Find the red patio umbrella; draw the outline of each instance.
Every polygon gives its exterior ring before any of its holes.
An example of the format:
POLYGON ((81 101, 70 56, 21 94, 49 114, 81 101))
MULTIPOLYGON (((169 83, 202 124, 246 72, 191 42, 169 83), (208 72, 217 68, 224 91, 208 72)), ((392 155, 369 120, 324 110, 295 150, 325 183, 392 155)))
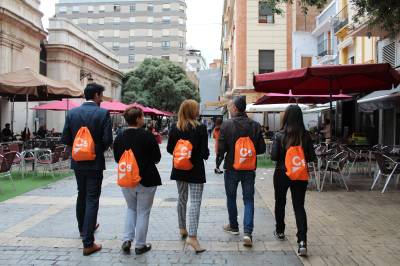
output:
POLYGON ((79 106, 81 105, 73 101, 66 99, 64 99, 60 101, 55 101, 51 102, 41 105, 32 108, 30 109, 39 110, 43 110, 62 111, 67 111, 79 106))
POLYGON ((101 103, 101 108, 107 109, 108 110, 113 113, 121 113, 125 111, 128 106, 118 101, 110 101, 112 102, 106 101, 101 103))
MULTIPOLYGON (((254 87, 257 92, 266 92, 287 93, 291 90, 296 94, 316 95, 327 94, 331 96, 342 92, 347 93, 367 93, 379 90, 386 90, 398 85, 400 82, 400 74, 390 66, 391 64, 363 64, 341 65, 334 65, 312 66, 307 68, 254 75, 253 82, 254 87)), ((332 118, 332 99, 329 104, 332 118)))
POLYGON ((332 95, 332 99, 329 95, 293 95, 290 90, 289 94, 273 93, 267 93, 263 96, 257 100, 257 102, 253 105, 271 104, 288 103, 292 102, 296 103, 309 104, 320 104, 327 103, 331 100, 338 100, 351 99, 353 96, 342 94, 332 95))
POLYGON ((256 92, 262 92, 289 93, 290 89, 294 94, 313 95, 348 93, 366 93, 378 90, 386 90, 398 85, 400 82, 400 74, 388 64, 355 64, 351 65, 334 65, 314 66, 300 69, 255 75, 253 81, 256 92))

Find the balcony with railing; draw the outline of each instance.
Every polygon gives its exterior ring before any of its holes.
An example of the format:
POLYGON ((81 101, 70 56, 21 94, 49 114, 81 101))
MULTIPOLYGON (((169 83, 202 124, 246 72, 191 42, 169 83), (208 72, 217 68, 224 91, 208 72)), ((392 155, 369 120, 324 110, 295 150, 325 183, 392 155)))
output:
POLYGON ((348 11, 348 7, 347 5, 333 18, 333 22, 334 32, 336 33, 341 29, 347 25, 348 25, 349 21, 348 11))
POLYGON ((318 56, 322 57, 328 55, 333 55, 333 50, 331 49, 329 49, 329 41, 328 39, 324 39, 318 43, 317 52, 318 52, 318 56))

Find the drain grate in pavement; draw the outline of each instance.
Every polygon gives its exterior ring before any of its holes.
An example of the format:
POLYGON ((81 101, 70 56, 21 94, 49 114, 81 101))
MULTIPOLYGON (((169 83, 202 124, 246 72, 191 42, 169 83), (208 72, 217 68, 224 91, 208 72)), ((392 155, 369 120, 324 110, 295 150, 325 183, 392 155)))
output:
POLYGON ((176 198, 167 198, 162 201, 169 202, 177 202, 178 199, 176 198))

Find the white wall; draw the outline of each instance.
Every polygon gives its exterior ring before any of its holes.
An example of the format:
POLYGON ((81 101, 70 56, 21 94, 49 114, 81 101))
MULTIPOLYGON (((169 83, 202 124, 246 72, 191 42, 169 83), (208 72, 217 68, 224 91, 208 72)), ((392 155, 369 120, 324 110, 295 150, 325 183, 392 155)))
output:
POLYGON ((293 32, 292 38, 293 42, 292 50, 293 69, 296 69, 301 68, 301 57, 307 57, 312 56, 312 65, 316 65, 317 63, 317 38, 313 37, 311 33, 307 32, 293 32))

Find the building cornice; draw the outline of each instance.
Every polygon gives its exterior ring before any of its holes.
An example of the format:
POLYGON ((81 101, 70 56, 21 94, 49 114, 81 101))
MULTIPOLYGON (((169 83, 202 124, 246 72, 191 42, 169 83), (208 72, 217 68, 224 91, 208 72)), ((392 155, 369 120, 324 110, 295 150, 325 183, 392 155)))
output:
POLYGON ((0 45, 8 47, 11 47, 19 51, 23 51, 22 50, 25 46, 25 44, 21 41, 20 40, 2 32, 0 32, 0 45))
POLYGON ((37 26, 33 23, 29 21, 17 14, 1 6, 0 7, 0 21, 4 20, 5 18, 6 17, 31 29, 32 31, 33 32, 37 34, 39 38, 44 39, 47 37, 47 32, 41 28, 37 26))
MULTIPOLYGON (((46 44, 45 46, 47 51, 56 50, 67 50, 73 53, 78 55, 78 56, 86 58, 99 66, 107 70, 113 74, 119 76, 120 78, 124 77, 122 72, 107 65, 103 63, 97 59, 92 56, 77 49, 75 47, 63 44, 46 44)), ((48 58, 48 61, 61 61, 65 62, 67 60, 55 60, 48 58)))
POLYGON ((50 33, 49 44, 64 44, 67 46, 73 46, 66 43, 59 43, 60 41, 59 39, 53 40, 52 35, 55 32, 65 32, 74 36, 78 39, 85 43, 88 49, 94 48, 92 50, 97 52, 107 60, 110 60, 110 65, 114 64, 118 65, 119 62, 118 57, 114 52, 106 47, 100 43, 81 28, 76 26, 66 19, 62 18, 52 18, 48 21, 50 21, 50 25, 49 29, 48 29, 50 33))

